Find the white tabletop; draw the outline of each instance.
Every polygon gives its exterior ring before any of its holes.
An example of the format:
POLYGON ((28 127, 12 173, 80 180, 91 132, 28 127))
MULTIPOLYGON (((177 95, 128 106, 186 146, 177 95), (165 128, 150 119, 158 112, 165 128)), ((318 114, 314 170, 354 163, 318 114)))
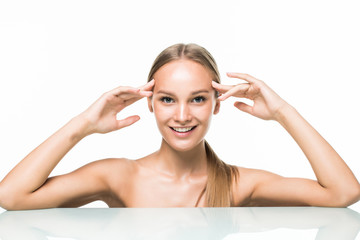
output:
POLYGON ((25 239, 29 240, 36 239, 98 239, 198 239, 227 239, 324 239, 328 240, 335 239, 347 240, 356 239, 360 226, 360 214, 348 208, 285 207, 272 208, 261 208, 111 208, 74 208, 21 211, 11 211, 0 213, 0 239, 25 239))

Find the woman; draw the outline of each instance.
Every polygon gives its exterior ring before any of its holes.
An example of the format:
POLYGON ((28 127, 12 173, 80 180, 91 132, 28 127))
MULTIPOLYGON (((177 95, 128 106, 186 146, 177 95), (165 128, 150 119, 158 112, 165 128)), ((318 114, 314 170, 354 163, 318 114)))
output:
POLYGON ((165 49, 156 59, 149 74, 148 83, 139 88, 129 87, 119 87, 104 94, 84 112, 74 118, 24 158, 0 183, 0 206, 9 210, 60 207, 77 207, 96 200, 102 200, 110 207, 188 207, 271 206, 302 205, 344 207, 356 202, 360 197, 360 187, 358 181, 345 163, 335 151, 301 116, 296 110, 281 98, 263 82, 249 75, 240 73, 228 73, 229 77, 247 81, 233 86, 221 85, 216 62, 205 49, 195 44, 178 44, 165 49), (275 120, 285 128, 298 144, 308 159, 317 177, 317 181, 297 178, 285 178, 269 172, 228 165, 221 161, 212 150, 204 138, 209 127, 212 115, 219 112, 220 102, 231 96, 251 99, 254 103, 252 107, 241 102, 235 102, 235 107, 256 117, 267 120, 275 120), (149 110, 154 113, 158 127, 163 137, 160 149, 149 155, 137 160, 118 158, 99 160, 86 165, 68 174, 48 178, 49 174, 67 152, 86 136, 95 133, 107 133, 129 126, 139 120, 139 116, 131 116, 122 120, 117 120, 116 116, 120 111, 143 97, 147 97, 149 110))

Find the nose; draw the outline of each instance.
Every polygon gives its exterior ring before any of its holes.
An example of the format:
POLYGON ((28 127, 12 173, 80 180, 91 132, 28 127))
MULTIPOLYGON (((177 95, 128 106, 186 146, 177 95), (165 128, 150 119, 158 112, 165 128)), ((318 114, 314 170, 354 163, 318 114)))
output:
POLYGON ((179 104, 174 115, 174 120, 180 123, 184 124, 191 121, 192 120, 192 116, 190 108, 187 103, 181 103, 183 104, 179 104))

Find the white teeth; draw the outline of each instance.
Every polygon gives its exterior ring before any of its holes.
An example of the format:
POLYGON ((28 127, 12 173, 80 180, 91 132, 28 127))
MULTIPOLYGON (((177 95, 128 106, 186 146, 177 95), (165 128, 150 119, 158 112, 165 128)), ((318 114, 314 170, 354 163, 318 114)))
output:
POLYGON ((193 129, 193 127, 190 127, 186 128, 171 128, 178 132, 187 132, 193 129))

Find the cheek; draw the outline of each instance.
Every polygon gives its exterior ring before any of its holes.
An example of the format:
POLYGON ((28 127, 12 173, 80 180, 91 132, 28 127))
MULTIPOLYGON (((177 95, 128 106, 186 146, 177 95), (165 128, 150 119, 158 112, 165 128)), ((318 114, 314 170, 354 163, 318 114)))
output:
POLYGON ((154 104, 153 107, 155 117, 157 121, 165 120, 172 116, 172 109, 168 107, 161 106, 160 104, 154 104))
POLYGON ((217 102, 216 99, 211 99, 207 105, 207 110, 209 114, 209 115, 213 115, 213 113, 214 113, 217 102))
POLYGON ((212 104, 206 104, 206 105, 199 107, 194 108, 193 115, 197 117, 199 120, 203 121, 207 121, 211 119, 213 111, 214 108, 213 108, 212 104))

